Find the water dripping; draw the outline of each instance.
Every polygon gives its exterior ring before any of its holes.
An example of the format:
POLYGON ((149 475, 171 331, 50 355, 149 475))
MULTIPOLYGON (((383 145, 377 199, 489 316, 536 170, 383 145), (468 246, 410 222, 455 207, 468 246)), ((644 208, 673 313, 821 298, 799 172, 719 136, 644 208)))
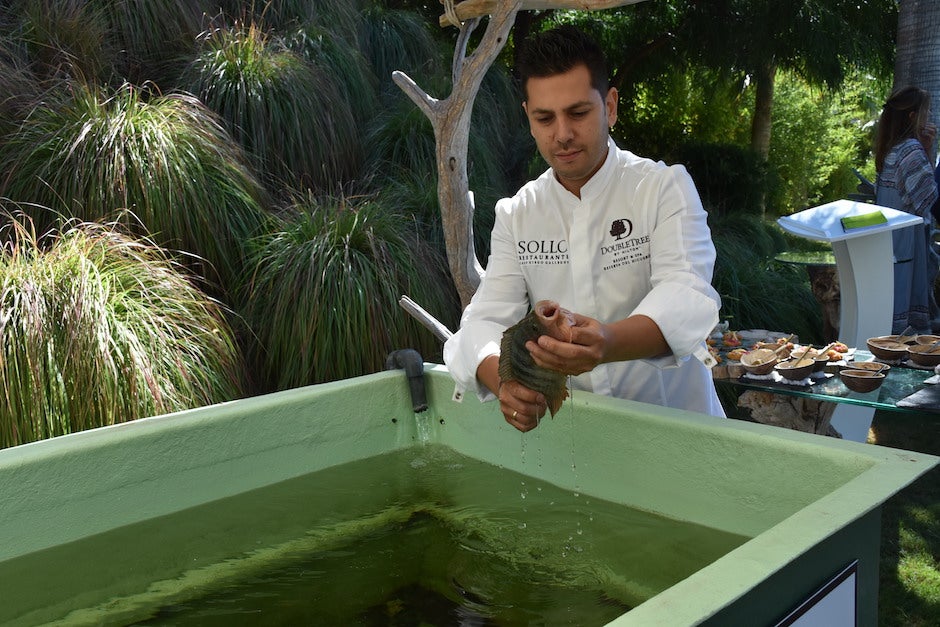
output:
POLYGON ((568 419, 569 449, 571 460, 571 469, 574 476, 575 490, 580 490, 580 485, 577 470, 575 444, 575 431, 574 402, 574 390, 572 386, 572 378, 569 374, 568 379, 569 398, 568 409, 569 416, 568 419))
POLYGON ((427 413, 416 413, 415 416, 418 440, 422 444, 428 444, 431 440, 431 419, 427 413))

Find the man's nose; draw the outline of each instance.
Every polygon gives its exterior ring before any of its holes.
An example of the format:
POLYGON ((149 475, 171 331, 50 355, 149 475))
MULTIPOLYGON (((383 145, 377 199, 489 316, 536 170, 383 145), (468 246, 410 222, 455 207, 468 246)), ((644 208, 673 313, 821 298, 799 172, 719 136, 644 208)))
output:
POLYGON ((568 142, 572 139, 574 134, 573 127, 569 121, 563 118, 559 118, 556 129, 556 139, 559 143, 564 144, 568 142))

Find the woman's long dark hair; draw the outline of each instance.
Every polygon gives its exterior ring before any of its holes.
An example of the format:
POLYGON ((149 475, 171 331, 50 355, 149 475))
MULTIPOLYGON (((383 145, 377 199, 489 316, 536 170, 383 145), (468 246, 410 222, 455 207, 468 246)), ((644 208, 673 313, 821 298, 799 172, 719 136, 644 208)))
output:
POLYGON ((906 86, 895 90, 884 104, 878 123, 875 145, 875 163, 877 172, 881 172, 887 155, 896 144, 905 139, 912 138, 919 139, 921 133, 928 122, 930 111, 930 94, 923 89, 912 86, 906 86))

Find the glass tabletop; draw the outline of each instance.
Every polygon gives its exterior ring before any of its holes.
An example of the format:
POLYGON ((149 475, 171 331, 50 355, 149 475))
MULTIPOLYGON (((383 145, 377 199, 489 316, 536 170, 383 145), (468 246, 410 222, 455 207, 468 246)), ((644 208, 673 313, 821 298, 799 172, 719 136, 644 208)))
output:
MULTIPOLYGON (((909 412, 913 411, 940 412, 940 403, 936 407, 924 406, 915 409, 897 406, 897 402, 934 385, 923 382, 934 375, 934 371, 900 365, 892 365, 886 376, 884 383, 876 390, 865 393, 853 392, 846 387, 836 372, 826 372, 826 378, 813 380, 812 384, 804 386, 794 385, 767 380, 752 379, 746 376, 726 379, 715 378, 716 385, 749 389, 809 398, 817 400, 839 402, 864 406, 885 410, 909 412)), ((864 351, 857 351, 855 357, 859 361, 871 361, 872 356, 864 351)))

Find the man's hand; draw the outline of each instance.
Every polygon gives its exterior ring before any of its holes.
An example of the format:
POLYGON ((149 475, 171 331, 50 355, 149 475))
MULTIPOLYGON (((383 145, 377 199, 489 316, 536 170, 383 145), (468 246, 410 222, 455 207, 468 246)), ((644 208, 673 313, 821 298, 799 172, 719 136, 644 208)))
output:
POLYGON ((540 336, 537 342, 528 342, 526 346, 538 366, 568 375, 578 375, 592 370, 599 364, 605 361, 610 340, 607 327, 596 320, 579 314, 572 314, 576 324, 571 328, 571 342, 566 342, 557 340, 547 335, 540 336))
POLYGON ((498 396, 500 403, 500 408, 507 422, 521 432, 527 432, 537 427, 547 410, 547 401, 542 394, 529 389, 516 381, 504 381, 499 386, 498 396))
POLYGON ((547 402, 544 395, 529 389, 515 381, 500 381, 498 374, 498 368, 499 356, 491 355, 483 360, 477 369, 477 378, 498 397, 501 411, 507 423, 521 431, 526 432, 536 428, 547 410, 547 402))
POLYGON ((595 319, 575 313, 570 342, 560 341, 546 335, 540 336, 536 342, 528 342, 526 346, 538 366, 569 375, 578 375, 593 370, 597 365, 610 362, 657 357, 669 353, 669 347, 658 325, 646 315, 636 315, 608 324, 602 323, 595 319))

